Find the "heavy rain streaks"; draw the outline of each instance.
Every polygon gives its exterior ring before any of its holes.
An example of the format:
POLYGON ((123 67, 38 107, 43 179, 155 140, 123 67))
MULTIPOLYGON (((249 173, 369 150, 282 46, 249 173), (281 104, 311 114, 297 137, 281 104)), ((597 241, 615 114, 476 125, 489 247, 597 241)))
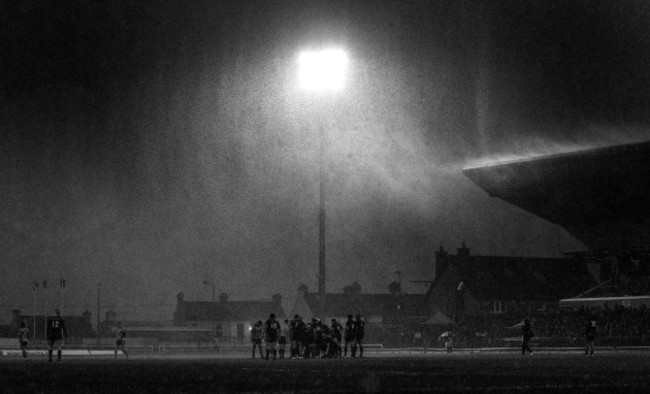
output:
MULTIPOLYGON (((279 292, 290 300, 301 283, 315 289, 318 254, 318 162, 324 161, 327 217, 328 289, 338 293, 355 279, 367 292, 385 292, 397 265, 403 272, 406 292, 424 293, 426 289, 410 281, 434 276, 433 253, 441 244, 452 248, 464 241, 484 254, 554 256, 584 247, 559 227, 486 196, 461 175, 462 167, 479 159, 517 157, 645 139, 648 123, 648 6, 639 0, 620 4, 605 0, 565 2, 408 1, 220 2, 68 2, 64 4, 5 1, 0 5, 1 143, 0 257, 5 268, 1 279, 4 316, 13 308, 31 310, 33 278, 67 278, 67 307, 78 314, 93 307, 97 283, 103 282, 104 305, 138 314, 140 306, 166 304, 172 312, 176 294, 183 291, 189 300, 208 300, 211 289, 201 283, 207 279, 234 299, 266 299, 279 292), (345 48, 350 60, 347 86, 334 97, 307 97, 297 86, 296 63, 301 49, 337 44, 345 48), (325 157, 319 157, 319 126, 324 128, 325 157)), ((43 311, 57 304, 56 298, 42 294, 43 311)))

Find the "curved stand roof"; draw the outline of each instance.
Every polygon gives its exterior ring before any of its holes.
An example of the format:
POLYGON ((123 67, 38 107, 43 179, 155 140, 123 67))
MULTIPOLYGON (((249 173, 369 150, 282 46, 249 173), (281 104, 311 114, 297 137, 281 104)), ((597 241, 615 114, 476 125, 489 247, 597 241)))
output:
POLYGON ((561 226, 592 249, 644 248, 650 245, 650 141, 548 156, 465 169, 463 173, 491 196, 499 198, 551 222, 561 226))

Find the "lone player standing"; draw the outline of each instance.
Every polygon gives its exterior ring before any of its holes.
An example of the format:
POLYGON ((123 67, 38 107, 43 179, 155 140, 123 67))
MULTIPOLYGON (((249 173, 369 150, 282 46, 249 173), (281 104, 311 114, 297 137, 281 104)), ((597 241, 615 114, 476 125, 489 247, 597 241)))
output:
POLYGON ((117 325, 118 329, 116 331, 116 343, 114 353, 114 358, 118 357, 117 356, 118 350, 121 350, 128 360, 128 354, 126 350, 125 349, 125 343, 126 331, 123 327, 122 323, 118 321, 117 325))
POLYGON ((585 356, 593 356, 594 350, 594 345, 593 345, 596 334, 596 321, 592 319, 587 321, 585 329, 585 337, 586 341, 585 350, 585 356))
POLYGON ((532 326, 529 319, 525 318, 521 324, 522 345, 521 350, 523 356, 527 352, 532 356, 533 352, 529 346, 529 342, 534 335, 532 330, 532 326))
POLYGON ((359 357, 362 358, 363 356, 363 341, 365 333, 365 323, 361 317, 361 315, 357 314, 355 323, 356 329, 356 337, 352 349, 352 357, 355 357, 356 349, 358 346, 359 350, 359 357))
POLYGON ((23 320, 20 325, 20 327, 18 331, 19 339, 20 346, 23 358, 27 358, 27 354, 28 338, 29 329, 26 326, 26 324, 23 320))
POLYGON ((54 316, 49 317, 47 323, 48 356, 48 361, 51 362, 52 358, 53 348, 56 343, 57 346, 57 362, 60 362, 61 358, 61 347, 62 347, 64 338, 67 339, 68 335, 63 319, 60 315, 60 311, 57 307, 54 311, 54 316))

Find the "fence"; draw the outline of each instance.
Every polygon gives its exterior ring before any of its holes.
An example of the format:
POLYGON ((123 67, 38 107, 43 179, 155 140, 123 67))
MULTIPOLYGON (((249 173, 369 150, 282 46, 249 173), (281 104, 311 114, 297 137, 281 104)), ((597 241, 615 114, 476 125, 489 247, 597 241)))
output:
MULTIPOLYGON (((126 348, 130 354, 201 354, 225 357, 250 357, 251 347, 250 343, 230 343, 208 344, 184 343, 153 343, 149 340, 139 341, 134 339, 128 342, 126 348)), ((521 337, 490 338, 490 343, 473 343, 465 341, 457 341, 454 351, 463 352, 510 352, 519 351, 521 337)), ((614 350, 650 350, 650 337, 646 336, 613 337, 607 336, 596 337, 595 347, 614 350)), ((578 337, 534 337, 530 345, 538 350, 551 351, 573 351, 582 350, 584 345, 584 338, 578 337)), ((441 353, 446 351, 443 345, 418 347, 386 347, 379 343, 364 344, 364 354, 385 355, 412 355, 432 353, 441 353)), ((114 351, 114 340, 107 338, 101 340, 98 346, 96 339, 89 339, 80 343, 66 343, 64 349, 71 351, 114 351)), ((20 348, 17 338, 0 338, 0 349, 7 350, 15 350, 20 348)), ((30 350, 42 350, 47 349, 47 341, 32 341, 29 346, 30 350)))

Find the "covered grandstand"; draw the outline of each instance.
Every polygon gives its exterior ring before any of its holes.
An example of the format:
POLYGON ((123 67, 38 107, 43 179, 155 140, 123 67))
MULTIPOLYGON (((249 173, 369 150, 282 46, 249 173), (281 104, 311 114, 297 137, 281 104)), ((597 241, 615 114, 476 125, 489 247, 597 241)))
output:
POLYGON ((640 308, 645 312, 650 301, 650 142, 644 142, 544 156, 465 169, 462 173, 492 196, 501 199, 562 227, 587 246, 589 250, 567 254, 593 268, 600 282, 598 286, 588 289, 577 289, 575 297, 562 299, 560 306, 566 309, 602 307, 611 308, 640 308))
POLYGON ((533 158, 465 169, 462 173, 492 196, 501 199, 551 222, 560 225, 592 250, 624 250, 650 247, 650 203, 650 141, 533 158))

